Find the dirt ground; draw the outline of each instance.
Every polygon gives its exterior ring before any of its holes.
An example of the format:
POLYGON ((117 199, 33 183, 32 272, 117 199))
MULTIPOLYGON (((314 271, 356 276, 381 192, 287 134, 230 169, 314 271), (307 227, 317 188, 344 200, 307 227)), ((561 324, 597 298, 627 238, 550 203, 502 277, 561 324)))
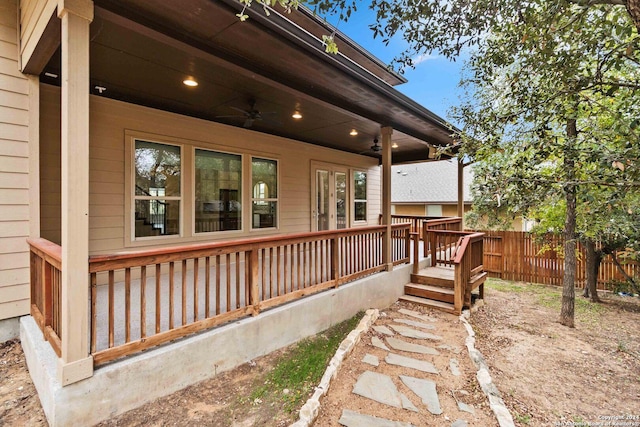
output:
MULTIPOLYGON (((607 297, 604 304, 595 306, 577 302, 576 329, 568 329, 558 324, 559 293, 557 289, 496 281, 485 292, 485 305, 472 315, 472 322, 477 333, 476 345, 483 353, 490 367, 492 377, 519 426, 587 425, 626 416, 632 422, 626 425, 640 427, 640 301, 636 298, 607 297)), ((257 426, 286 426, 295 420, 296 414, 285 412, 275 401, 251 401, 251 392, 264 378, 276 359, 289 351, 285 349, 156 401, 105 422, 103 426, 139 426, 204 425, 242 427, 257 426)), ((11 341, 0 345, 0 426, 45 426, 46 422, 34 387, 29 378, 19 342, 11 341)), ((348 391, 347 379, 356 377, 358 368, 354 363, 363 357, 363 343, 370 339, 370 331, 343 366, 339 377, 346 380, 334 383, 327 398, 323 401, 318 426, 334 425, 330 412, 340 410, 341 402, 348 398, 360 405, 348 391)), ((480 409, 478 417, 484 417, 488 409, 473 375, 467 375, 471 366, 465 348, 457 356, 466 375, 455 380, 447 378, 447 387, 453 390, 464 390, 461 400, 480 409)), ((437 312, 438 321, 444 325, 438 333, 449 340, 463 339, 461 326, 456 317, 437 312)), ((449 392, 443 392, 441 396, 444 411, 455 402, 449 392)), ((495 419, 479 418, 469 425, 495 426, 495 419)), ((385 310, 390 318, 395 306, 385 310)), ((369 347, 366 352, 376 354, 377 349, 369 347)), ((425 425, 420 419, 415 425, 425 425)), ((384 324, 387 320, 383 319, 376 324, 384 324)))

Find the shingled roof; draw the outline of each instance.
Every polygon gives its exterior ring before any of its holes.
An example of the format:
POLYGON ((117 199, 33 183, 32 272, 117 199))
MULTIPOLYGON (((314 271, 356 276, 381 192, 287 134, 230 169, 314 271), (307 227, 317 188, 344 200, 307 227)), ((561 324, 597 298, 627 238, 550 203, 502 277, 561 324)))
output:
MULTIPOLYGON (((455 159, 450 161, 436 161, 392 166, 392 203, 421 203, 440 204, 457 203, 457 163, 455 159)), ((464 203, 471 203, 470 185, 473 179, 472 166, 464 167, 464 203)))

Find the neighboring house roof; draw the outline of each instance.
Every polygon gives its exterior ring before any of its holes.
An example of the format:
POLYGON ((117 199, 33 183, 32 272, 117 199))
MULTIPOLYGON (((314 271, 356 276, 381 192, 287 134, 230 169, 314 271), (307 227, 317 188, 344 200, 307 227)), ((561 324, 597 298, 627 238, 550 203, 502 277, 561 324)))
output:
MULTIPOLYGON (((392 168, 392 203, 421 203, 440 204, 457 203, 458 192, 457 175, 458 164, 454 159, 450 161, 436 161, 394 166, 392 168)), ((473 177, 472 167, 468 166, 464 168, 464 202, 469 204, 472 200, 470 188, 473 177)))

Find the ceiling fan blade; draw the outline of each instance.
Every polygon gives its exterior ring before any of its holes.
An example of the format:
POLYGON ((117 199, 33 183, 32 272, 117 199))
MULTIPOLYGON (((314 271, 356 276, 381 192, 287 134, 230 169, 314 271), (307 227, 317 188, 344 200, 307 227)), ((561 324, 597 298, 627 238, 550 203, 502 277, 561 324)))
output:
POLYGON ((245 118, 245 116, 243 115, 218 115, 220 116, 215 116, 215 118, 245 118))
POLYGON ((249 128, 253 125, 254 119, 250 118, 247 118, 244 123, 243 126, 245 128, 249 128))
POLYGON ((250 113, 250 112, 246 110, 233 106, 230 106, 230 108, 239 112, 245 115, 251 114, 250 113))

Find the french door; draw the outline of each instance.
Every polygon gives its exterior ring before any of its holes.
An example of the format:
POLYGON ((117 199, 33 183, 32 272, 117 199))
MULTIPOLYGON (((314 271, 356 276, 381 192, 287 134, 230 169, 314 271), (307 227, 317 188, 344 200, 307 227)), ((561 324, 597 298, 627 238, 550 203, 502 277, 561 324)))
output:
POLYGON ((312 167, 313 196, 312 205, 312 225, 313 231, 318 231, 348 228, 348 169, 339 166, 327 165, 312 167))

